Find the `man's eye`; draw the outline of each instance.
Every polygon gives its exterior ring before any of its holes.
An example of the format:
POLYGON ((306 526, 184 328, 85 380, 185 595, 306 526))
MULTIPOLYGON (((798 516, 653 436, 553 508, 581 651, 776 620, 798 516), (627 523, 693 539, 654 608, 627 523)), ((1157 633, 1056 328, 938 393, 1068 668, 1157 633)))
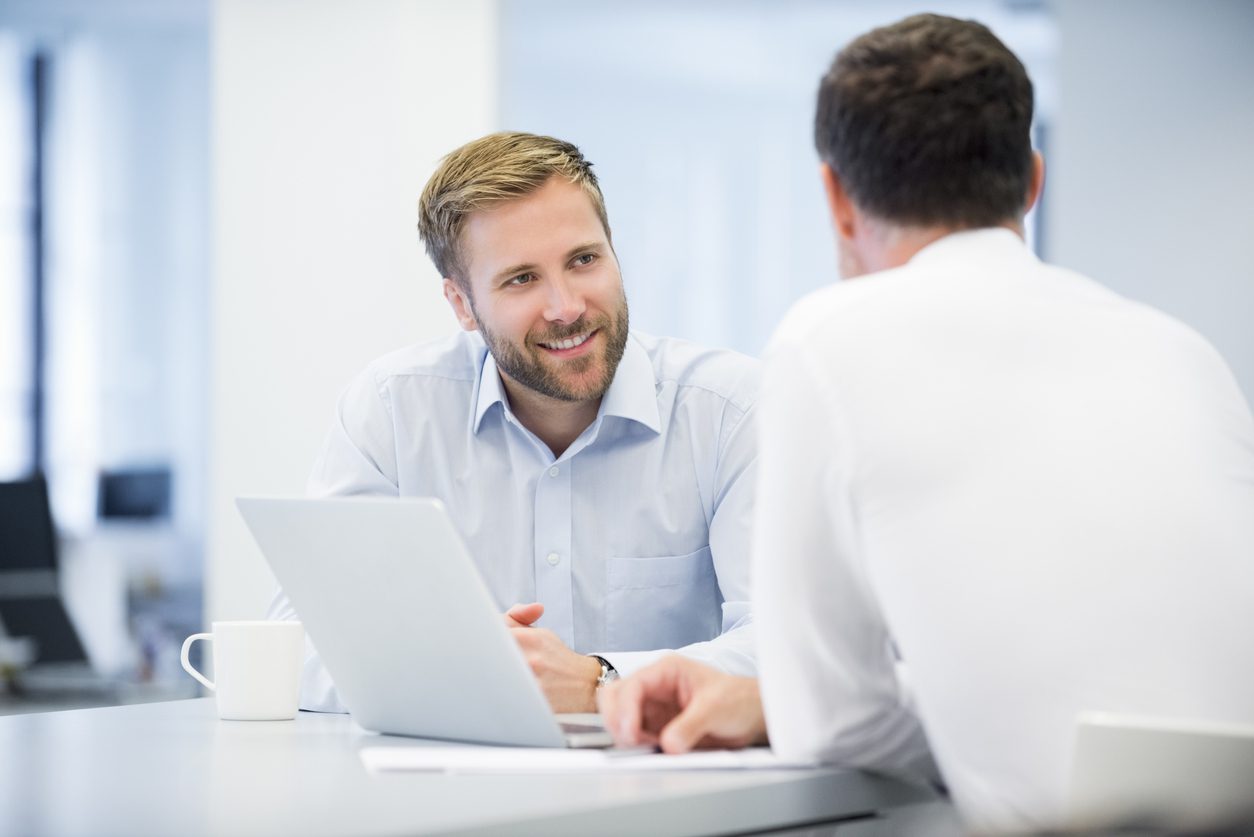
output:
POLYGON ((509 279, 506 284, 512 286, 519 286, 528 284, 536 280, 533 273, 524 273, 509 279))
POLYGON ((596 261, 597 255, 593 253, 586 253, 578 256, 574 259, 574 263, 579 266, 586 266, 596 261))

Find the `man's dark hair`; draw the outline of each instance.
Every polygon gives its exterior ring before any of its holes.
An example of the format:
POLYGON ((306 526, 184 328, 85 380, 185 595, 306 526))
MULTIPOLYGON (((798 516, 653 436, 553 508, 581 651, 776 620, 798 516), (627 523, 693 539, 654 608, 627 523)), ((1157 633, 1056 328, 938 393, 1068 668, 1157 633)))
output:
POLYGON ((972 228, 998 225, 1023 215, 1033 167, 1029 133, 1033 110, 1033 87, 1020 61, 987 27, 975 22, 924 13, 866 33, 839 52, 819 88, 815 130, 816 147, 822 159, 834 169, 851 199, 862 211, 897 225, 972 228))

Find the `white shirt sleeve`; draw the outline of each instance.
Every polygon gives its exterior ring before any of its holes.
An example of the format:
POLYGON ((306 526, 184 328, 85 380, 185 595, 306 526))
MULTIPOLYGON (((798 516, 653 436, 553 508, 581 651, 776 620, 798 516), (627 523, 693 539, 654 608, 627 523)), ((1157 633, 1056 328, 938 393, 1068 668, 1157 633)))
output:
POLYGON ((771 746, 786 759, 809 759, 928 779, 933 770, 926 740, 897 669, 891 638, 872 594, 859 547, 858 514, 875 511, 857 508, 849 486, 859 464, 832 393, 825 391, 823 379, 809 368, 805 353, 778 341, 768 360, 760 403, 759 480, 753 556, 754 606, 758 616, 758 666, 771 746))

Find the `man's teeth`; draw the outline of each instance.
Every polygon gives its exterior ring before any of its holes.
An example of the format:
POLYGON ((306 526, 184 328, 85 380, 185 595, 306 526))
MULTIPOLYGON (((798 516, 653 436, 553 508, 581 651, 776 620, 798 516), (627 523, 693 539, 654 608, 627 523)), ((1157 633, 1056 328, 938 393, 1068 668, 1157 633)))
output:
POLYGON ((550 349, 570 349, 578 346, 585 342, 590 336, 590 334, 577 335, 578 336, 548 343, 542 343, 540 344, 550 349))

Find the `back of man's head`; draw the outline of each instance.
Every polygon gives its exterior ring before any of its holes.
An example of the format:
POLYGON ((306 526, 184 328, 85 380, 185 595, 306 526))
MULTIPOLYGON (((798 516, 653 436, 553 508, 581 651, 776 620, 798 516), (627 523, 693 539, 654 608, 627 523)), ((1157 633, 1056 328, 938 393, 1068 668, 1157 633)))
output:
POLYGON ((1021 219, 1034 168, 1029 133, 1033 109, 1033 89, 1025 70, 1014 54, 982 24, 925 13, 864 34, 841 50, 819 88, 815 133, 818 155, 835 171, 849 197, 865 213, 897 226, 964 229, 994 226, 1021 219))

